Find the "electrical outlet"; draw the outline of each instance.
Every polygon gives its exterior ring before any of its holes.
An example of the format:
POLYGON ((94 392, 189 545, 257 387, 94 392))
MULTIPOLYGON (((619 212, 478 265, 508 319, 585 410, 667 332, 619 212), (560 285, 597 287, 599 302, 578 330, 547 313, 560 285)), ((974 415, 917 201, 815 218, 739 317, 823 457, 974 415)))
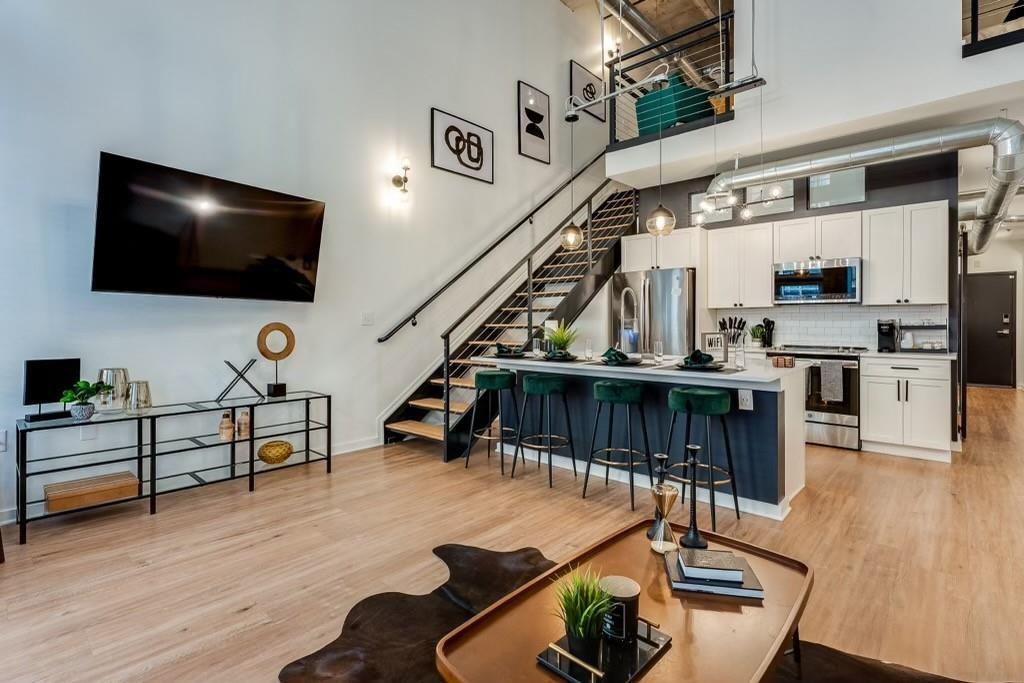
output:
POLYGON ((375 324, 375 316, 373 312, 363 312, 361 315, 361 326, 371 326, 375 324))
POLYGON ((0 453, 6 452, 7 448, 7 429, 0 429, 0 453))
POLYGON ((85 426, 80 426, 80 441, 96 440, 97 436, 97 428, 93 425, 89 425, 85 426))
POLYGON ((740 389, 738 392, 738 406, 740 410, 752 411, 754 408, 752 390, 748 389, 740 389))

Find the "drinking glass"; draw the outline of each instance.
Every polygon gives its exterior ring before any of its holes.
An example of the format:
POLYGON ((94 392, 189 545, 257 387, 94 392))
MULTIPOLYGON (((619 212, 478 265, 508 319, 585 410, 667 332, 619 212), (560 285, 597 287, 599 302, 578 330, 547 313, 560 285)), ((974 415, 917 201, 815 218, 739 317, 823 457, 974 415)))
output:
POLYGON ((659 363, 663 362, 664 358, 664 353, 663 342, 660 340, 656 340, 654 343, 654 358, 655 362, 659 363))
POLYGON ((585 342, 585 360, 593 360, 594 356, 592 340, 588 338, 585 342))
POLYGON ((543 349, 543 345, 542 340, 538 338, 534 338, 532 342, 532 348, 533 354, 535 358, 541 358, 544 354, 543 349))

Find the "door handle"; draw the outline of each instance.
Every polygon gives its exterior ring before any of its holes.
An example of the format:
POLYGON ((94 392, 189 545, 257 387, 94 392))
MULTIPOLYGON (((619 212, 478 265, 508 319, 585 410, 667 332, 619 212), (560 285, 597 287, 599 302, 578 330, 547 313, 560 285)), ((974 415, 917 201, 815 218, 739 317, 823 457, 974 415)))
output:
POLYGON ((1010 330, 1006 329, 1002 329, 1004 330, 998 330, 997 329, 996 334, 1002 336, 1009 336, 1010 334, 1010 330))

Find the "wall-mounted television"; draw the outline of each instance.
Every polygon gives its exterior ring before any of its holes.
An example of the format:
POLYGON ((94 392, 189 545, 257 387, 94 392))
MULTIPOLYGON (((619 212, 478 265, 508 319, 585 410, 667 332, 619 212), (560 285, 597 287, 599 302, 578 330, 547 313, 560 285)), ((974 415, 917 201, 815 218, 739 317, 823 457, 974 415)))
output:
POLYGON ((104 152, 100 158, 92 289, 99 292, 119 292, 309 302, 314 300, 325 204, 316 201, 104 152))

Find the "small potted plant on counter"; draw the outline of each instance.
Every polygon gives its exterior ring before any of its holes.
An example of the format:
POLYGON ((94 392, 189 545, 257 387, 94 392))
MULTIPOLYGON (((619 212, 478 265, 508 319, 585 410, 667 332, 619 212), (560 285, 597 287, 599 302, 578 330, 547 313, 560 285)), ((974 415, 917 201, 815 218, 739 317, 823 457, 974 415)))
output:
POLYGON ((589 663, 597 662, 600 650, 601 636, 604 616, 609 611, 611 604, 611 597, 600 585, 600 576, 589 568, 577 569, 563 579, 557 589, 557 615, 564 623, 570 654, 589 663))
POLYGON ((89 401, 101 392, 110 391, 113 387, 102 382, 91 383, 86 380, 80 380, 70 388, 65 390, 61 398, 61 403, 70 404, 71 415, 74 420, 83 421, 90 419, 95 412, 95 406, 89 401))
POLYGON ((764 337, 765 329, 762 324, 757 324, 750 329, 750 336, 757 346, 764 346, 764 337))
POLYGON ((573 360, 576 358, 569 351, 570 346, 572 345, 578 336, 578 332, 570 327, 566 326, 563 319, 556 328, 547 328, 546 332, 547 338, 552 347, 547 354, 547 360, 573 360))

